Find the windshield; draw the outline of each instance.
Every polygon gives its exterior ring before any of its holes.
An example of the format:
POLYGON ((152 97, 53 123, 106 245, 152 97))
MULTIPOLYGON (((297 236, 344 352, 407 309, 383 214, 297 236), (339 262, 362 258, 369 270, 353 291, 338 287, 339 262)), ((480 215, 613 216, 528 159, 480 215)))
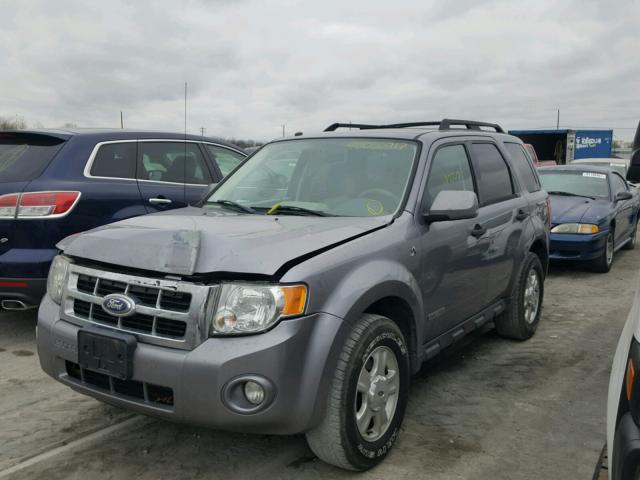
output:
POLYGON ((606 174, 596 172, 574 171, 554 171, 552 172, 538 171, 544 189, 548 192, 561 192, 576 195, 599 198, 609 198, 609 186, 606 174))
POLYGON ((264 147, 232 174, 204 203, 204 207, 231 208, 233 202, 262 214, 282 213, 303 215, 318 212, 325 215, 362 217, 392 214, 398 210, 409 180, 418 147, 414 142, 378 139, 331 138, 327 139, 306 139, 272 143, 264 147))

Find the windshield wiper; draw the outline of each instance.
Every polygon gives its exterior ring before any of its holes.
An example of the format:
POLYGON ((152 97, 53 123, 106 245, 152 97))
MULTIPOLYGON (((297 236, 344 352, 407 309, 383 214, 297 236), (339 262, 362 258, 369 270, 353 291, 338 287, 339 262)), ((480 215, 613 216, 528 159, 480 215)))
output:
POLYGON ((234 201, 225 199, 220 199, 222 200, 207 201, 206 204, 217 204, 238 209, 246 213, 253 214, 257 214, 257 212, 252 208, 234 201))
POLYGON ((302 207, 290 205, 286 205, 276 204, 270 209, 266 212, 267 215, 271 215, 279 213, 289 213, 306 215, 321 216, 334 216, 330 214, 322 211, 317 210, 309 209, 302 207))
POLYGON ((573 196, 588 198, 596 201, 596 197, 591 196, 587 195, 584 195, 573 193, 561 191, 548 191, 547 193, 551 195, 573 196))

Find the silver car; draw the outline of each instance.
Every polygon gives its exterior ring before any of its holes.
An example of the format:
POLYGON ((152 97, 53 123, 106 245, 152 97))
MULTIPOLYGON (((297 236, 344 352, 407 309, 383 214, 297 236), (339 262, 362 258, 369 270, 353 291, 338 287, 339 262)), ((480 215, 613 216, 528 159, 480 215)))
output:
POLYGON ((498 125, 469 121, 444 121, 389 125, 332 124, 324 133, 274 140, 243 162, 196 206, 127 220, 64 239, 49 273, 48 290, 38 314, 38 351, 42 368, 53 378, 80 392, 112 404, 165 419, 221 429, 276 434, 304 433, 311 448, 324 461, 353 471, 371 468, 385 457, 398 437, 407 403, 410 379, 423 363, 476 329, 493 327, 505 337, 524 341, 534 335, 540 319, 549 252, 549 203, 536 172, 519 139, 504 133, 498 125))

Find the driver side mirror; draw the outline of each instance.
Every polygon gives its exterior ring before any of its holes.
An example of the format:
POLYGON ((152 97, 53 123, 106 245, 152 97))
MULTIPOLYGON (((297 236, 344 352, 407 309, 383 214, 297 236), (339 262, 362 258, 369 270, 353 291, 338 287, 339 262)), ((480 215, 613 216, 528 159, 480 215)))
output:
POLYGON ((616 202, 624 200, 628 200, 632 198, 633 196, 630 192, 626 191, 621 191, 617 193, 615 199, 616 202))
POLYGON ((437 194, 429 210, 423 213, 423 217, 428 223, 475 218, 478 214, 478 199, 475 192, 465 191, 453 191, 443 190, 437 194))

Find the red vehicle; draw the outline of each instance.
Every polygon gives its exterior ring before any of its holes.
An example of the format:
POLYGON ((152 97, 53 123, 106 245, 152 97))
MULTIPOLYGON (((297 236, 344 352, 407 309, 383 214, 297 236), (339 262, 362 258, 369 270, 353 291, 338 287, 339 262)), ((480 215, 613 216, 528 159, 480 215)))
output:
POLYGON ((532 144, 525 143, 524 146, 531 158, 536 168, 547 166, 553 166, 557 165, 554 160, 550 160, 540 161, 532 144))

